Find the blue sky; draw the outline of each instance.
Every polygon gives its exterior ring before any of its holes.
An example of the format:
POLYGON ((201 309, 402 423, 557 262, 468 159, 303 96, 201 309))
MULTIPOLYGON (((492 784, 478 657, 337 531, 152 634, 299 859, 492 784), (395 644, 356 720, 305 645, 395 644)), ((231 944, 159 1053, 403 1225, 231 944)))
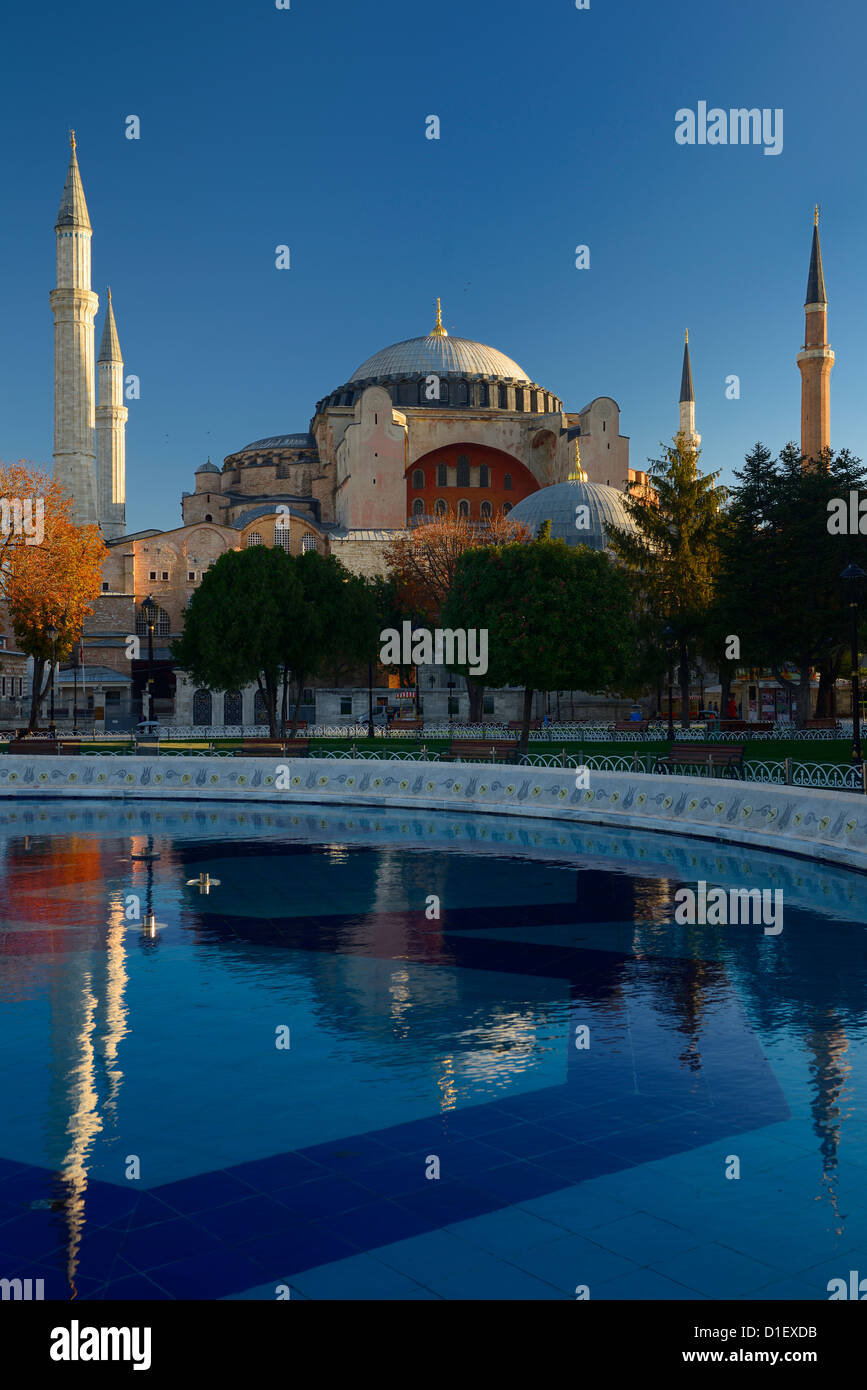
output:
POLYGON ((126 370, 142 380, 127 426, 127 518, 130 529, 178 524, 180 495, 207 454, 217 461, 255 438, 307 428, 316 402, 381 346, 430 331, 439 294, 448 331, 498 347, 575 411, 601 393, 617 399, 635 468, 676 431, 683 329, 689 327, 704 466, 730 473, 758 437, 775 450, 799 434, 799 350, 814 203, 819 200, 832 347, 832 444, 867 452, 865 186, 860 143, 865 126, 863 10, 852 3, 760 0, 716 6, 591 0, 586 12, 569 0, 442 0, 435 6, 389 0, 295 0, 282 12, 269 0, 63 4, 51 2, 6 11, 0 88, 6 200, 0 242, 4 278, 0 370, 0 457, 50 464, 52 450, 52 320, 47 296, 54 282, 54 229, 73 125, 93 228, 94 289, 112 288, 126 370), (677 145, 674 112, 702 101, 711 106, 784 109, 784 150, 770 157, 760 147, 677 145), (275 269, 276 245, 291 246, 291 270, 275 269), (740 376, 741 400, 725 400, 725 378, 740 376), (125 139, 125 117, 141 118, 141 140, 125 139), (590 245, 590 270, 575 269, 577 244, 590 245), (425 117, 440 117, 441 140, 425 139, 425 117))

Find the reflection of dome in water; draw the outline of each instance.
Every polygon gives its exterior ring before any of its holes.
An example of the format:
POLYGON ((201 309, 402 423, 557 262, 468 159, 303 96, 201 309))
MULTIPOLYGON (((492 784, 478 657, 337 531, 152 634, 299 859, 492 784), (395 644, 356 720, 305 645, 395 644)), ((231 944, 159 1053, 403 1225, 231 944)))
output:
POLYGON ((606 549, 608 541, 605 525, 609 523, 634 531, 635 524, 629 516, 624 505, 624 494, 613 487, 581 481, 571 480, 544 488, 523 499, 510 512, 509 519, 523 523, 535 535, 543 522, 551 521, 551 539, 560 539, 572 545, 584 544, 595 550, 606 549), (587 507, 587 512, 578 513, 578 507, 587 507), (587 522, 578 529, 576 520, 587 522))

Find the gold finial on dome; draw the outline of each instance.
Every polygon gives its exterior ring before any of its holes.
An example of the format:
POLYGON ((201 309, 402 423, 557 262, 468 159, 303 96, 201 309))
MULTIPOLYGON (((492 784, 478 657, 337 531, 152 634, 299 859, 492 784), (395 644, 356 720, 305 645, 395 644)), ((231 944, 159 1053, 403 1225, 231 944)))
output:
POLYGON ((439 297, 437 299, 437 316, 435 325, 433 330, 431 336, 449 336, 442 323, 441 302, 439 297))
POLYGON ((819 206, 817 202, 814 211, 814 226, 818 228, 819 214, 819 206))
POLYGON ((689 339, 688 332, 688 327, 685 331, 685 344, 688 344, 689 339))
POLYGON ((578 438, 575 441, 575 455, 573 467, 569 475, 568 481, 585 483, 589 480, 586 472, 580 464, 580 451, 578 438))
POLYGON ((76 150, 76 145, 75 130, 71 129, 69 133, 70 141, 71 148, 73 152, 76 150))

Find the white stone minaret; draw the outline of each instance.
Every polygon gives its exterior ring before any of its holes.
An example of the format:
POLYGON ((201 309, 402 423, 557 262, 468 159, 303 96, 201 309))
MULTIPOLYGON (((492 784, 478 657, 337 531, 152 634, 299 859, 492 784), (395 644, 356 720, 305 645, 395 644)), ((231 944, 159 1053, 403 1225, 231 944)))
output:
POLYGON ((687 448, 697 452, 701 442, 701 435, 695 431, 695 400, 688 343, 688 331, 686 329, 679 409, 679 433, 683 438, 687 448))
POLYGON ((55 324, 55 415, 54 474, 66 493, 73 498, 72 518, 78 525, 98 522, 96 488, 95 427, 94 323, 99 298, 91 289, 91 227, 77 161, 75 135, 70 132, 71 154, 56 227, 57 249, 57 287, 49 294, 55 324))
POLYGON ((98 382, 98 404, 96 410, 96 467, 98 512, 103 536, 107 541, 125 535, 125 427, 128 411, 123 404, 123 362, 120 350, 110 288, 97 368, 98 382))

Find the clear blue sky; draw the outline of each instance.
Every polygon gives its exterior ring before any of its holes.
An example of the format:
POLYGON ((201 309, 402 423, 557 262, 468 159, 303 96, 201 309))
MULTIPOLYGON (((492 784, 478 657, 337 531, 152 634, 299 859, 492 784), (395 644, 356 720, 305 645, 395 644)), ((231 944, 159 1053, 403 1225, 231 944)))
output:
POLYGON ((54 230, 73 125, 93 228, 94 289, 112 288, 126 370, 141 376, 142 400, 129 402, 127 512, 129 529, 179 524, 179 497, 208 453, 216 461, 259 436, 307 429, 315 402, 382 346, 430 331, 439 294, 448 331, 499 347, 575 411, 601 393, 618 400, 634 468, 676 431, 683 329, 688 325, 705 466, 731 472, 757 437, 775 449, 799 434, 799 350, 814 201, 819 201, 832 347, 832 444, 867 452, 865 200, 865 13, 856 3, 758 0, 715 6, 595 0, 582 12, 569 0, 441 0, 436 6, 395 0, 295 0, 282 12, 269 0, 62 4, 50 2, 6 10, 0 89, 3 133, 2 332, 0 339, 0 458, 50 463, 53 437, 51 288, 54 282, 54 230), (784 108, 784 151, 767 157, 760 147, 679 146, 674 141, 675 110, 709 105, 784 108), (292 269, 275 270, 275 246, 290 245, 292 269), (590 271, 573 267, 578 243, 591 246, 590 271), (725 377, 740 376, 741 400, 725 400, 725 377), (141 140, 125 139, 125 117, 141 117, 141 140), (425 140, 425 117, 441 120, 441 140, 425 140))

